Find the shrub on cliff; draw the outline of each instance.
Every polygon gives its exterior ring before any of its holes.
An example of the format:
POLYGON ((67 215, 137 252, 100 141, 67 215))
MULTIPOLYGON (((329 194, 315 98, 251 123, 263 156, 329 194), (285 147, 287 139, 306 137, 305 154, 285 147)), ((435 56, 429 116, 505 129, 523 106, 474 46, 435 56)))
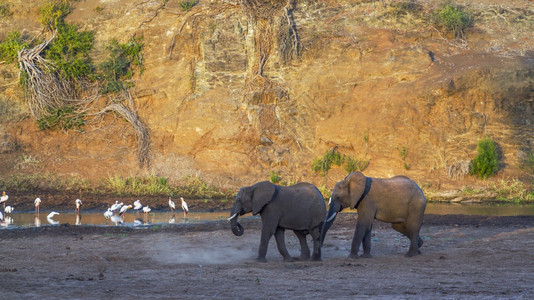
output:
POLYGON ((466 12, 459 6, 449 2, 445 2, 439 9, 434 12, 434 18, 436 23, 445 30, 453 34, 457 38, 463 39, 465 35, 464 32, 466 29, 472 26, 473 20, 470 14, 466 12))
POLYGON ((471 161, 470 168, 470 174, 475 175, 483 179, 486 179, 490 176, 494 175, 498 170, 498 155, 495 143, 493 141, 491 138, 485 137, 479 141, 477 149, 478 155, 471 161))

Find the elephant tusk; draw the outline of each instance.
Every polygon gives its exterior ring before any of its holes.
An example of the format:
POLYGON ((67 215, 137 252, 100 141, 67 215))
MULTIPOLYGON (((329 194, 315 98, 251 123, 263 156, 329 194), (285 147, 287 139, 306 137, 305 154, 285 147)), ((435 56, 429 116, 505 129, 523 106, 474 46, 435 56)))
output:
POLYGON ((237 215, 237 213, 234 214, 230 217, 227 219, 229 221, 236 217, 237 215))
POLYGON ((330 196, 328 203, 328 205, 330 205, 332 200, 330 196))
POLYGON ((334 213, 331 217, 326 220, 327 223, 334 219, 336 217, 337 213, 338 212, 334 213))

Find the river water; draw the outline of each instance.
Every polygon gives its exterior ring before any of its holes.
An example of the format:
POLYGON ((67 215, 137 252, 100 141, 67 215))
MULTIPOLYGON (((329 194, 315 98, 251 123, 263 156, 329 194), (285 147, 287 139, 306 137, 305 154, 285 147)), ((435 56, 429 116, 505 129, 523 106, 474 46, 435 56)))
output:
MULTIPOLYGON (((177 212, 161 211, 151 212, 147 215, 140 213, 130 212, 126 213, 121 216, 116 215, 108 219, 104 218, 103 211, 82 211, 81 215, 77 215, 72 211, 60 211, 58 215, 48 218, 49 212, 41 212, 38 217, 32 212, 18 212, 14 212, 6 215, 6 219, 1 229, 22 228, 61 224, 82 225, 125 226, 142 226, 172 223, 173 224, 206 222, 218 220, 223 220, 229 217, 229 211, 209 212, 191 212, 184 217, 183 212, 177 212)), ((437 214, 441 215, 450 214, 477 215, 502 216, 527 215, 534 215, 534 204, 459 204, 437 203, 428 203, 425 214, 437 214)))

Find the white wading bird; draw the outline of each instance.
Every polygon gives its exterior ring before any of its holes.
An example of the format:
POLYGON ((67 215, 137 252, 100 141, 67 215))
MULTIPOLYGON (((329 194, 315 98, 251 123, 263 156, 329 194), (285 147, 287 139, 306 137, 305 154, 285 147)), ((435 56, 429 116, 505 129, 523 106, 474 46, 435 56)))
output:
POLYGON ((38 216, 39 212, 39 209, 41 201, 41 199, 40 198, 36 198, 34 202, 35 208, 35 212, 38 216))
POLYGON ((134 208, 132 209, 136 210, 137 214, 139 211, 139 209, 140 211, 143 207, 139 199, 135 201, 134 200, 133 206, 134 204, 134 208))
POLYGON ((47 221, 51 224, 59 224, 59 221, 52 220, 54 219, 52 218, 56 215, 60 215, 58 214, 60 213, 54 211, 50 212, 47 216, 47 221))
POLYGON ((104 212, 104 215, 106 219, 108 219, 113 215, 113 211, 112 213, 111 208, 108 208, 106 212, 104 212))
POLYGON ((119 211, 122 206, 123 206, 123 202, 120 203, 119 204, 117 200, 115 203, 115 205, 114 203, 111 207, 111 211, 115 213, 115 212, 119 211))
POLYGON ((170 196, 169 198, 169 202, 168 202, 170 209, 170 210, 174 212, 176 208, 176 206, 174 200, 173 202, 170 196))
POLYGON ((150 206, 144 206, 146 207, 142 207, 144 208, 142 209, 145 214, 148 214, 151 210, 152 209, 148 207, 150 206))
POLYGON ((76 199, 75 202, 75 213, 80 213, 80 208, 82 205, 82 201, 80 199, 76 199))
POLYGON ((5 191, 3 191, 2 196, 0 198, 0 203, 3 203, 3 207, 5 208, 6 201, 7 201, 9 197, 10 196, 6 195, 5 191))
POLYGON ((188 206, 187 204, 183 198, 184 197, 180 197, 181 201, 181 206, 183 210, 184 216, 184 218, 186 218, 186 214, 189 212, 188 206))
POLYGON ((127 206, 122 206, 120 210, 119 215, 120 215, 124 214, 127 210, 132 208, 132 205, 125 205, 127 206))
POLYGON ((15 208, 11 206, 7 206, 4 208, 4 212, 7 214, 8 213, 12 213, 14 209, 15 208))

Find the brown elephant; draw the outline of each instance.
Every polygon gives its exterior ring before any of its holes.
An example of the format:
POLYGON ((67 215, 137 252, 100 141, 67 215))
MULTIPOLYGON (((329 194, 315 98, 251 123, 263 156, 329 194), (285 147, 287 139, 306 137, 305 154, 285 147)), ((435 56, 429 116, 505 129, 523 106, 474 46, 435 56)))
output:
POLYGON ((312 259, 317 260, 321 258, 320 240, 321 230, 326 212, 326 206, 323 196, 315 186, 309 183, 301 183, 291 186, 279 186, 267 181, 263 181, 240 189, 235 199, 230 218, 232 232, 237 236, 243 235, 243 227, 237 222, 238 216, 251 212, 255 215, 259 213, 261 215, 262 223, 261 237, 257 260, 265 263, 268 243, 274 233, 279 252, 286 261, 293 261, 286 248, 284 235, 285 229, 293 230, 299 240, 301 247, 301 259, 310 259, 310 252, 306 240, 307 233, 312 236, 314 246, 312 259))
POLYGON ((363 242, 363 257, 370 257, 372 224, 374 219, 392 224, 392 228, 406 236, 410 239, 410 248, 406 254, 407 258, 421 253, 419 249, 424 242, 419 235, 427 202, 423 192, 415 182, 406 176, 396 176, 392 178, 373 178, 364 176, 361 172, 353 172, 344 179, 336 184, 329 202, 329 210, 322 229, 321 238, 322 243, 329 228, 333 222, 338 212, 345 208, 356 208, 359 213, 349 258, 358 258, 359 245, 363 242))

